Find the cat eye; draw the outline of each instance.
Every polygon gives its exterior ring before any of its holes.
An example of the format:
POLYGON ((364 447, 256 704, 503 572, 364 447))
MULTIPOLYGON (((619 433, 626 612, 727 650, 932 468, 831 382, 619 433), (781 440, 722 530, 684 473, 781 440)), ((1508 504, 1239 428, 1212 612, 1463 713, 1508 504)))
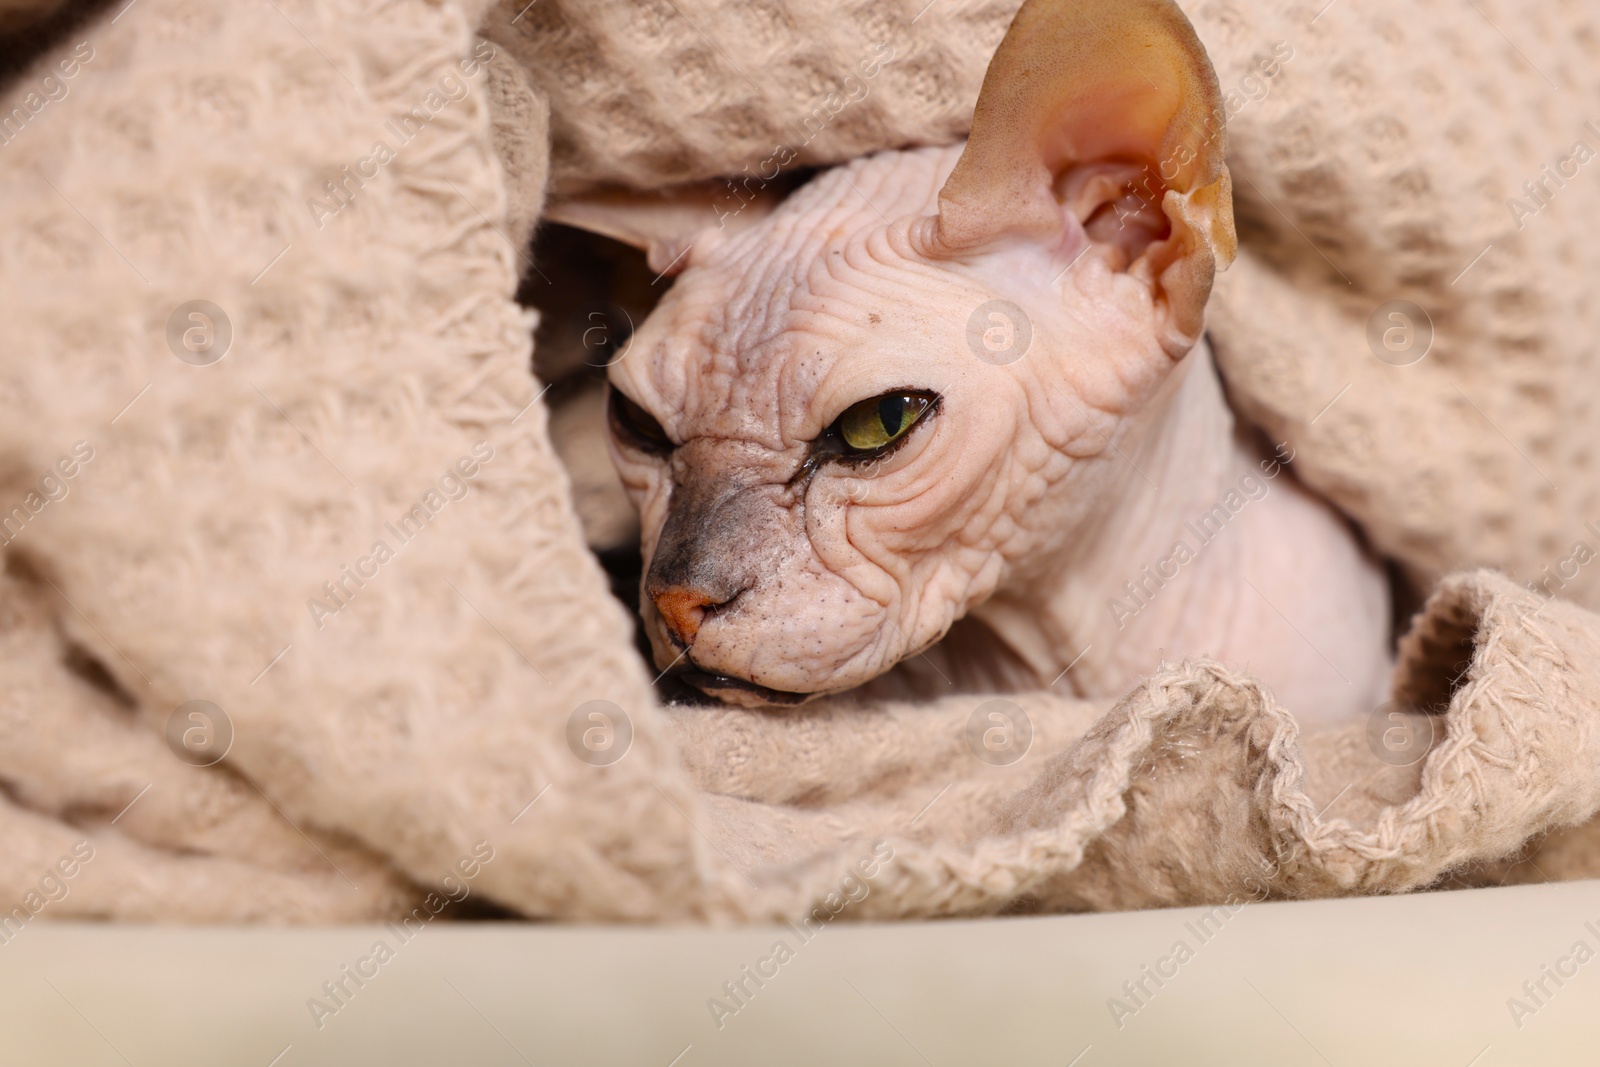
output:
POLYGON ((936 397, 928 393, 896 391, 858 402, 844 411, 830 430, 842 442, 846 455, 861 455, 881 451, 904 437, 918 421, 935 405, 936 397))
POLYGON ((641 406, 614 387, 608 387, 608 419, 614 434, 621 441, 643 451, 660 454, 671 451, 675 445, 657 419, 641 406))

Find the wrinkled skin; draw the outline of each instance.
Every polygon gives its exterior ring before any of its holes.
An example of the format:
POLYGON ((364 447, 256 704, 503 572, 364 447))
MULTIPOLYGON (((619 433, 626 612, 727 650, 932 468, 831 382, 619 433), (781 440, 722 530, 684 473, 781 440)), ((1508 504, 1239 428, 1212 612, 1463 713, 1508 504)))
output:
POLYGON ((915 227, 938 210, 938 192, 962 151, 960 147, 882 153, 822 174, 751 226, 694 235, 677 281, 610 370, 611 385, 659 421, 673 447, 652 452, 614 432, 612 455, 642 518, 646 578, 642 609, 657 663, 719 698, 753 707, 857 688, 939 641, 958 618, 977 617, 1009 651, 1010 674, 994 684, 1072 687, 1078 694, 1118 696, 1162 661, 1208 653, 1256 672, 1305 721, 1327 721, 1370 711, 1386 684, 1387 583, 1343 520, 1302 488, 1230 414, 1202 340, 1177 328, 1157 283, 1167 221, 1137 200, 1103 211, 1116 194, 1072 198, 1107 170, 1090 166, 1064 178, 1061 229, 1048 239, 1002 240, 962 256, 932 261, 917 248, 915 227), (936 393, 938 402, 886 455, 862 462, 813 454, 813 444, 850 404, 901 388, 936 393), (1251 474, 1266 491, 1234 514, 1224 530, 1131 613, 1125 584, 1168 555, 1187 527, 1251 474), (996 364, 968 343, 968 324, 978 306, 1000 298, 1023 307, 1033 339, 1022 359, 996 364))

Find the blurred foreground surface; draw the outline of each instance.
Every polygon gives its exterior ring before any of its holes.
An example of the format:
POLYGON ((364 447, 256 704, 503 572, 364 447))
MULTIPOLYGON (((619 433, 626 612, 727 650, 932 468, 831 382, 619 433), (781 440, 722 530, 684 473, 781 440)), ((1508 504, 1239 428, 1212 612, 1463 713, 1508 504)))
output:
POLYGON ((563 927, 502 923, 431 925, 406 938, 388 926, 276 930, 31 924, 0 947, 0 1060, 7 1064, 166 1065, 636 1064, 657 1067, 721 1064, 1234 1064, 1557 1064, 1593 1062, 1600 975, 1600 881, 1377 898, 1134 913, 880 926, 829 925, 814 932, 768 927, 732 930, 563 927))

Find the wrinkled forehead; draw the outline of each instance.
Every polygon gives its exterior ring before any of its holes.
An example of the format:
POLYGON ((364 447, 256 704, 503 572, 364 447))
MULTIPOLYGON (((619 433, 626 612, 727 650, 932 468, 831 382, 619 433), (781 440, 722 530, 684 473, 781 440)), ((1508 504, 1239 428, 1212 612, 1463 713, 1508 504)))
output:
POLYGON ((805 421, 804 405, 840 360, 871 340, 893 314, 896 264, 884 244, 892 220, 934 209, 942 169, 911 153, 895 153, 825 173, 791 197, 761 223, 728 238, 713 230, 690 255, 690 264, 641 331, 627 356, 612 368, 613 381, 657 410, 656 415, 681 436, 733 436, 786 447, 780 436, 805 421))

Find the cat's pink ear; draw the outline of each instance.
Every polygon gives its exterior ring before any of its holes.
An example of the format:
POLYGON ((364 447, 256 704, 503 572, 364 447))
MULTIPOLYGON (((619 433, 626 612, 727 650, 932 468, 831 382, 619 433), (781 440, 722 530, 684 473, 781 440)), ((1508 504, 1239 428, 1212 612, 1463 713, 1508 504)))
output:
POLYGON ((1224 110, 1215 72, 1189 21, 1171 0, 1028 0, 1018 13, 989 66, 975 110, 969 143, 939 195, 938 215, 920 221, 911 234, 918 249, 930 258, 953 258, 980 251, 999 241, 1017 238, 1059 243, 1068 211, 1098 240, 1114 228, 1125 245, 1128 213, 1146 204, 1142 226, 1153 239, 1142 246, 1129 245, 1127 257, 1168 303, 1174 328, 1195 335, 1215 271, 1231 262, 1236 248, 1229 177, 1224 162, 1224 110), (1103 227, 1093 216, 1117 209, 1117 225, 1103 227))
POLYGON ((782 201, 782 191, 772 183, 753 190, 727 181, 717 180, 668 188, 658 192, 603 190, 549 202, 541 218, 597 233, 645 251, 651 269, 664 275, 676 274, 684 268, 692 248, 749 227, 769 214, 782 201))

